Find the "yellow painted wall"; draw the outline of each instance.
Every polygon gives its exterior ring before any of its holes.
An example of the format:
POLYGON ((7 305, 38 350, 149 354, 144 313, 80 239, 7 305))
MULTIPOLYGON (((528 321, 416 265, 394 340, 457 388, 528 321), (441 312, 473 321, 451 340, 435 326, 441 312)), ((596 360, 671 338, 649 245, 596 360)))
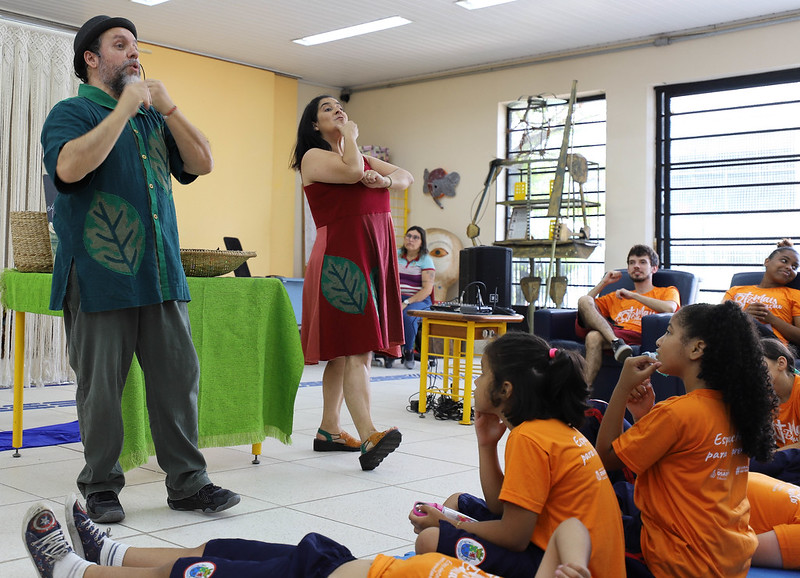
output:
POLYGON ((295 183, 293 171, 288 168, 289 158, 296 134, 297 81, 266 71, 151 45, 142 44, 143 53, 139 56, 148 78, 161 80, 175 103, 191 121, 210 139, 216 167, 211 174, 201 177, 189 186, 173 184, 182 248, 224 249, 223 236, 238 236, 245 250, 256 251, 258 255, 248 262, 253 275, 293 275, 295 245, 289 241, 294 238, 295 220, 295 183))

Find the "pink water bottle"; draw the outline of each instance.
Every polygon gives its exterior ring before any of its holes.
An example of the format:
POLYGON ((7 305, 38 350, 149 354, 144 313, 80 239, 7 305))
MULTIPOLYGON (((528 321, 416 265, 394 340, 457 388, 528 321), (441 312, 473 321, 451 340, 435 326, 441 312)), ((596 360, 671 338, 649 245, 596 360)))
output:
POLYGON ((427 515, 417 507, 421 505, 427 505, 435 508, 442 512, 445 517, 455 522, 473 522, 478 521, 473 518, 450 508, 437 503, 416 502, 414 508, 414 512, 416 515, 423 516, 427 515))

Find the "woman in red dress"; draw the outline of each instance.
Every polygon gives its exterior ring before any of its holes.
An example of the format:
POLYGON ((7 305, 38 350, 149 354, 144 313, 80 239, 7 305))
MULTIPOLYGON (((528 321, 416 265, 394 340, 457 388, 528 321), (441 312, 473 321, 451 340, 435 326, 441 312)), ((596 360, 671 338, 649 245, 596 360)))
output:
POLYGON ((381 160, 362 155, 357 144, 358 126, 349 120, 340 103, 331 96, 323 95, 312 100, 306 107, 300 121, 297 141, 291 166, 300 172, 304 189, 316 227, 316 238, 307 267, 304 283, 301 335, 306 364, 328 361, 323 374, 323 416, 314 444, 315 451, 360 451, 361 469, 372 470, 399 445, 402 437, 396 427, 379 432, 372 422, 370 411, 369 376, 372 350, 398 357, 404 339, 393 223, 391 218, 389 189, 404 190, 414 182, 411 173, 381 160), (340 413, 343 400, 347 405, 361 441, 355 439, 340 428, 340 413))

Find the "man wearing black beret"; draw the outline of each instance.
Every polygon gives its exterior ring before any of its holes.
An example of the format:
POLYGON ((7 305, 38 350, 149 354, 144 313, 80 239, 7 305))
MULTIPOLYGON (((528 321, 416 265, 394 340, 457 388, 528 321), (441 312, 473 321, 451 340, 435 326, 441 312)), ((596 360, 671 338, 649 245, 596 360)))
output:
POLYGON ((183 185, 213 170, 213 160, 209 142, 173 102, 161 81, 141 78, 136 28, 130 20, 102 15, 88 19, 75 36, 74 70, 83 82, 76 97, 59 102, 48 115, 41 137, 45 166, 59 192, 55 204, 54 226, 60 240, 54 266, 50 309, 63 310, 71 366, 76 374, 78 416, 86 463, 77 480, 91 518, 98 523, 120 522, 125 514, 117 496, 126 482, 118 460, 123 446, 121 396, 134 353, 144 373, 150 427, 159 465, 166 472, 167 502, 171 509, 217 512, 238 504, 240 496, 210 483, 204 458, 197 447, 198 432, 197 407, 199 364, 191 338, 187 306, 190 296, 180 258, 178 233, 170 174, 183 185))

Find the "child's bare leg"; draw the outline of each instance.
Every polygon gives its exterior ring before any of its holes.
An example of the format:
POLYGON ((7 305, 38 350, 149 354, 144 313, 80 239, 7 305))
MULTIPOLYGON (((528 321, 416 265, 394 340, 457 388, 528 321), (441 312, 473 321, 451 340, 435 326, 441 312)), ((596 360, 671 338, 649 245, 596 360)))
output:
POLYGON ((82 578, 169 578, 172 567, 172 563, 158 568, 125 567, 113 566, 105 566, 93 565, 87 568, 82 578))
POLYGON ((180 558, 195 557, 202 557, 205 549, 205 544, 192 548, 138 548, 132 547, 127 550, 124 557, 123 562, 123 567, 150 568, 159 567, 163 565, 171 565, 180 558))
POLYGON ((459 506, 458 505, 458 501, 461 494, 460 493, 456 493, 447 498, 443 504, 445 506, 454 510, 458 511, 459 506))
POLYGON ((571 576, 583 578, 589 578, 588 564, 591 553, 591 539, 587 529, 577 518, 569 518, 561 523, 555 530, 550 539, 544 556, 535 577, 540 578, 558 576, 571 576))
POLYGON ((128 548, 124 555, 123 566, 103 566, 97 565, 87 568, 83 578, 169 578, 172 567, 179 558, 192 557, 200 557, 204 554, 205 544, 194 548, 128 548))
POLYGON ((439 536, 439 527, 429 527, 421 531, 418 535, 415 544, 415 552, 418 554, 428 553, 437 551, 439 536))

